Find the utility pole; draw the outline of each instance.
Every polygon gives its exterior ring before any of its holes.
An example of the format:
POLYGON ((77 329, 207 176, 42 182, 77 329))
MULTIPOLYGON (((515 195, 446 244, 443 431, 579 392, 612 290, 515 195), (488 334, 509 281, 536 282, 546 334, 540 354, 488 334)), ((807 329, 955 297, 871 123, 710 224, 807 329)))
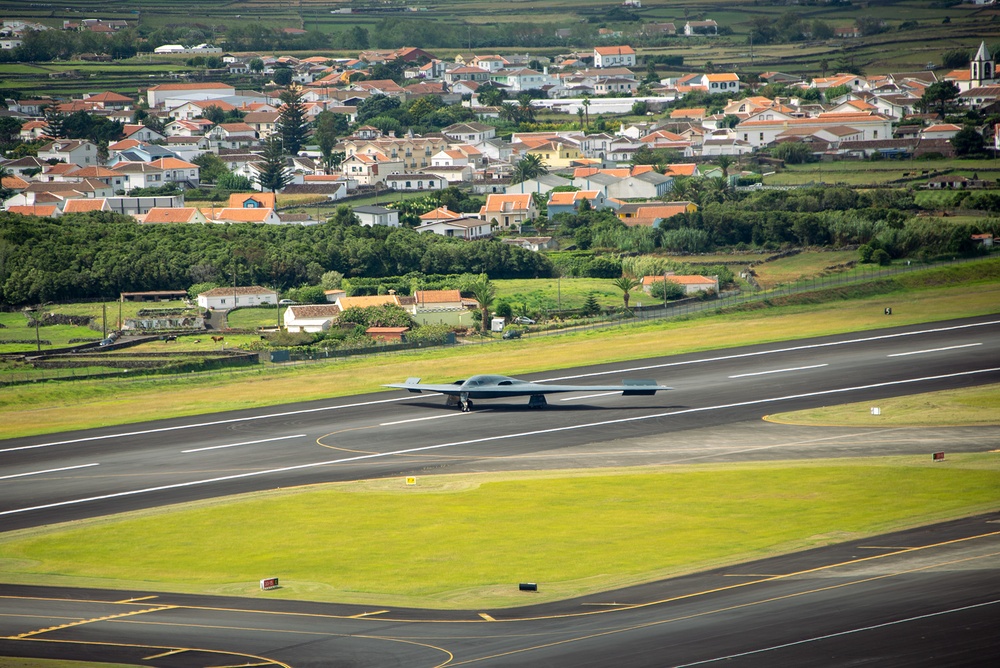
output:
POLYGON ((102 339, 107 339, 107 314, 106 303, 102 302, 102 332, 103 334, 102 339))

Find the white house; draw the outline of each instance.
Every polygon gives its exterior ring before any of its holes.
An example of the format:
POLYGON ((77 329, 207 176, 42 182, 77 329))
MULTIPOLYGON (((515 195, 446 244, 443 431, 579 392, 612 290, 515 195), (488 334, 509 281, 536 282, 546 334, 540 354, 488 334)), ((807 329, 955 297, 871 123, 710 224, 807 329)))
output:
POLYGON ((593 52, 594 66, 598 68, 617 67, 631 67, 636 65, 636 54, 634 50, 631 46, 602 46, 600 47, 595 47, 593 52))
POLYGON ((439 190, 446 188, 449 184, 448 179, 432 174, 418 174, 405 173, 387 176, 384 183, 391 189, 402 191, 439 190))
POLYGON ((378 225, 396 228, 400 227, 399 216, 399 211, 379 206, 366 205, 354 207, 353 212, 359 219, 362 226, 372 227, 378 225))
POLYGON ((99 164, 96 145, 86 140, 57 140, 40 147, 37 154, 38 158, 42 160, 55 160, 81 166, 94 165, 99 164))
POLYGON ((276 305, 278 300, 276 291, 259 286, 241 286, 239 287, 222 287, 209 290, 198 295, 197 301, 200 308, 219 310, 229 310, 240 307, 257 306, 267 304, 276 305))
POLYGON ((443 236, 468 240, 472 240, 491 237, 491 222, 476 218, 463 218, 440 220, 424 223, 415 228, 416 233, 429 232, 443 236))
POLYGON ((340 306, 332 304, 320 304, 298 305, 289 306, 285 311, 283 320, 285 329, 290 333, 313 333, 324 332, 330 329, 333 324, 338 318, 341 311, 340 306))

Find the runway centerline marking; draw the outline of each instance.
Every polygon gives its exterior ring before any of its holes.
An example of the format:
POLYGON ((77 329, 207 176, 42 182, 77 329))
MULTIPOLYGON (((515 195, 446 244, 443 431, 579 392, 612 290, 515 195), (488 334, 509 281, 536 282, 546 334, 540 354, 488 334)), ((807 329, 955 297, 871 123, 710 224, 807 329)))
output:
POLYGON ((100 463, 91 463, 89 464, 79 465, 56 468, 37 471, 0 476, 0 480, 31 476, 52 473, 98 466, 100 463))
MULTIPOLYGON (((563 377, 543 379, 536 382, 547 382, 624 373, 695 364, 753 357, 882 340, 925 334, 939 333, 1000 324, 1000 320, 973 323, 852 339, 814 344, 808 344, 777 349, 734 354, 606 371, 594 372, 563 377)), ((243 422, 255 421, 351 408, 393 403, 411 400, 411 396, 367 401, 305 409, 301 409, 251 416, 117 433, 0 449, 0 454, 9 452, 126 437, 243 422)), ((428 392, 427 396, 436 396, 428 392)))
POLYGON ((646 415, 507 434, 496 435, 379 453, 367 454, 344 458, 248 472, 206 479, 195 480, 32 506, 0 511, 0 517, 22 513, 98 501, 248 478, 310 469, 453 447, 592 428, 733 408, 767 404, 797 399, 840 394, 863 390, 988 373, 1000 372, 1000 367, 989 368, 855 386, 719 405, 683 409, 646 415))
POLYGON ((180 451, 185 454, 201 452, 211 450, 223 449, 227 448, 271 442, 305 437, 305 434, 290 435, 237 443, 203 447, 201 448, 191 449, 180 451))
POLYGON ((614 391, 610 392, 607 392, 574 397, 563 398, 559 401, 570 401, 586 399, 607 396, 613 395, 622 393, 619 391, 614 391))
POLYGON ((380 423, 379 426, 390 426, 408 423, 439 419, 446 418, 468 416, 472 413, 450 413, 448 414, 438 415, 394 421, 392 422, 380 423))
POLYGON ((984 345, 980 342, 978 343, 974 343, 950 346, 938 348, 914 351, 891 354, 887 355, 887 357, 897 357, 929 353, 945 351, 979 346, 984 345))
POLYGON ((758 372, 753 372, 727 376, 731 379, 755 376, 791 372, 819 368, 829 366, 827 363, 813 365, 780 369, 770 370, 758 372))

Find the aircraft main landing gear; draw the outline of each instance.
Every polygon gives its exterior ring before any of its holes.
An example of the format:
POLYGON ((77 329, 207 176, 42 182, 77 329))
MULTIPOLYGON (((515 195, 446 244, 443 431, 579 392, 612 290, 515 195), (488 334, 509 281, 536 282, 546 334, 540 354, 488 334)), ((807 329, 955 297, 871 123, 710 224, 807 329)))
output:
POLYGON ((531 395, 529 399, 528 408, 540 409, 548 405, 544 395, 531 395))

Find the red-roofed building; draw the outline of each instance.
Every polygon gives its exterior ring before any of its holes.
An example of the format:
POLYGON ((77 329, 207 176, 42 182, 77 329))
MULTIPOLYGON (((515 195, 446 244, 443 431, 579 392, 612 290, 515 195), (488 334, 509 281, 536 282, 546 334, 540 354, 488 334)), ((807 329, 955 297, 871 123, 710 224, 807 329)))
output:
POLYGON ((153 207, 145 215, 141 217, 141 222, 145 224, 172 224, 207 223, 207 220, 200 210, 194 207, 177 207, 173 208, 161 207, 153 207))
POLYGON ((700 292, 714 291, 717 295, 719 291, 718 275, 711 277, 696 275, 680 275, 668 274, 665 276, 656 275, 652 276, 644 276, 642 280, 642 288, 647 293, 651 293, 653 285, 657 283, 661 283, 665 280, 675 283, 683 287, 686 295, 691 295, 700 292))
POLYGON ((478 217, 489 222, 491 226, 506 230, 511 229, 520 230, 521 225, 525 222, 537 218, 538 212, 532 198, 531 194, 488 194, 486 203, 481 209, 478 217))
POLYGON ((595 68, 620 67, 631 67, 636 65, 636 54, 634 50, 631 46, 600 46, 593 49, 593 60, 595 68))

